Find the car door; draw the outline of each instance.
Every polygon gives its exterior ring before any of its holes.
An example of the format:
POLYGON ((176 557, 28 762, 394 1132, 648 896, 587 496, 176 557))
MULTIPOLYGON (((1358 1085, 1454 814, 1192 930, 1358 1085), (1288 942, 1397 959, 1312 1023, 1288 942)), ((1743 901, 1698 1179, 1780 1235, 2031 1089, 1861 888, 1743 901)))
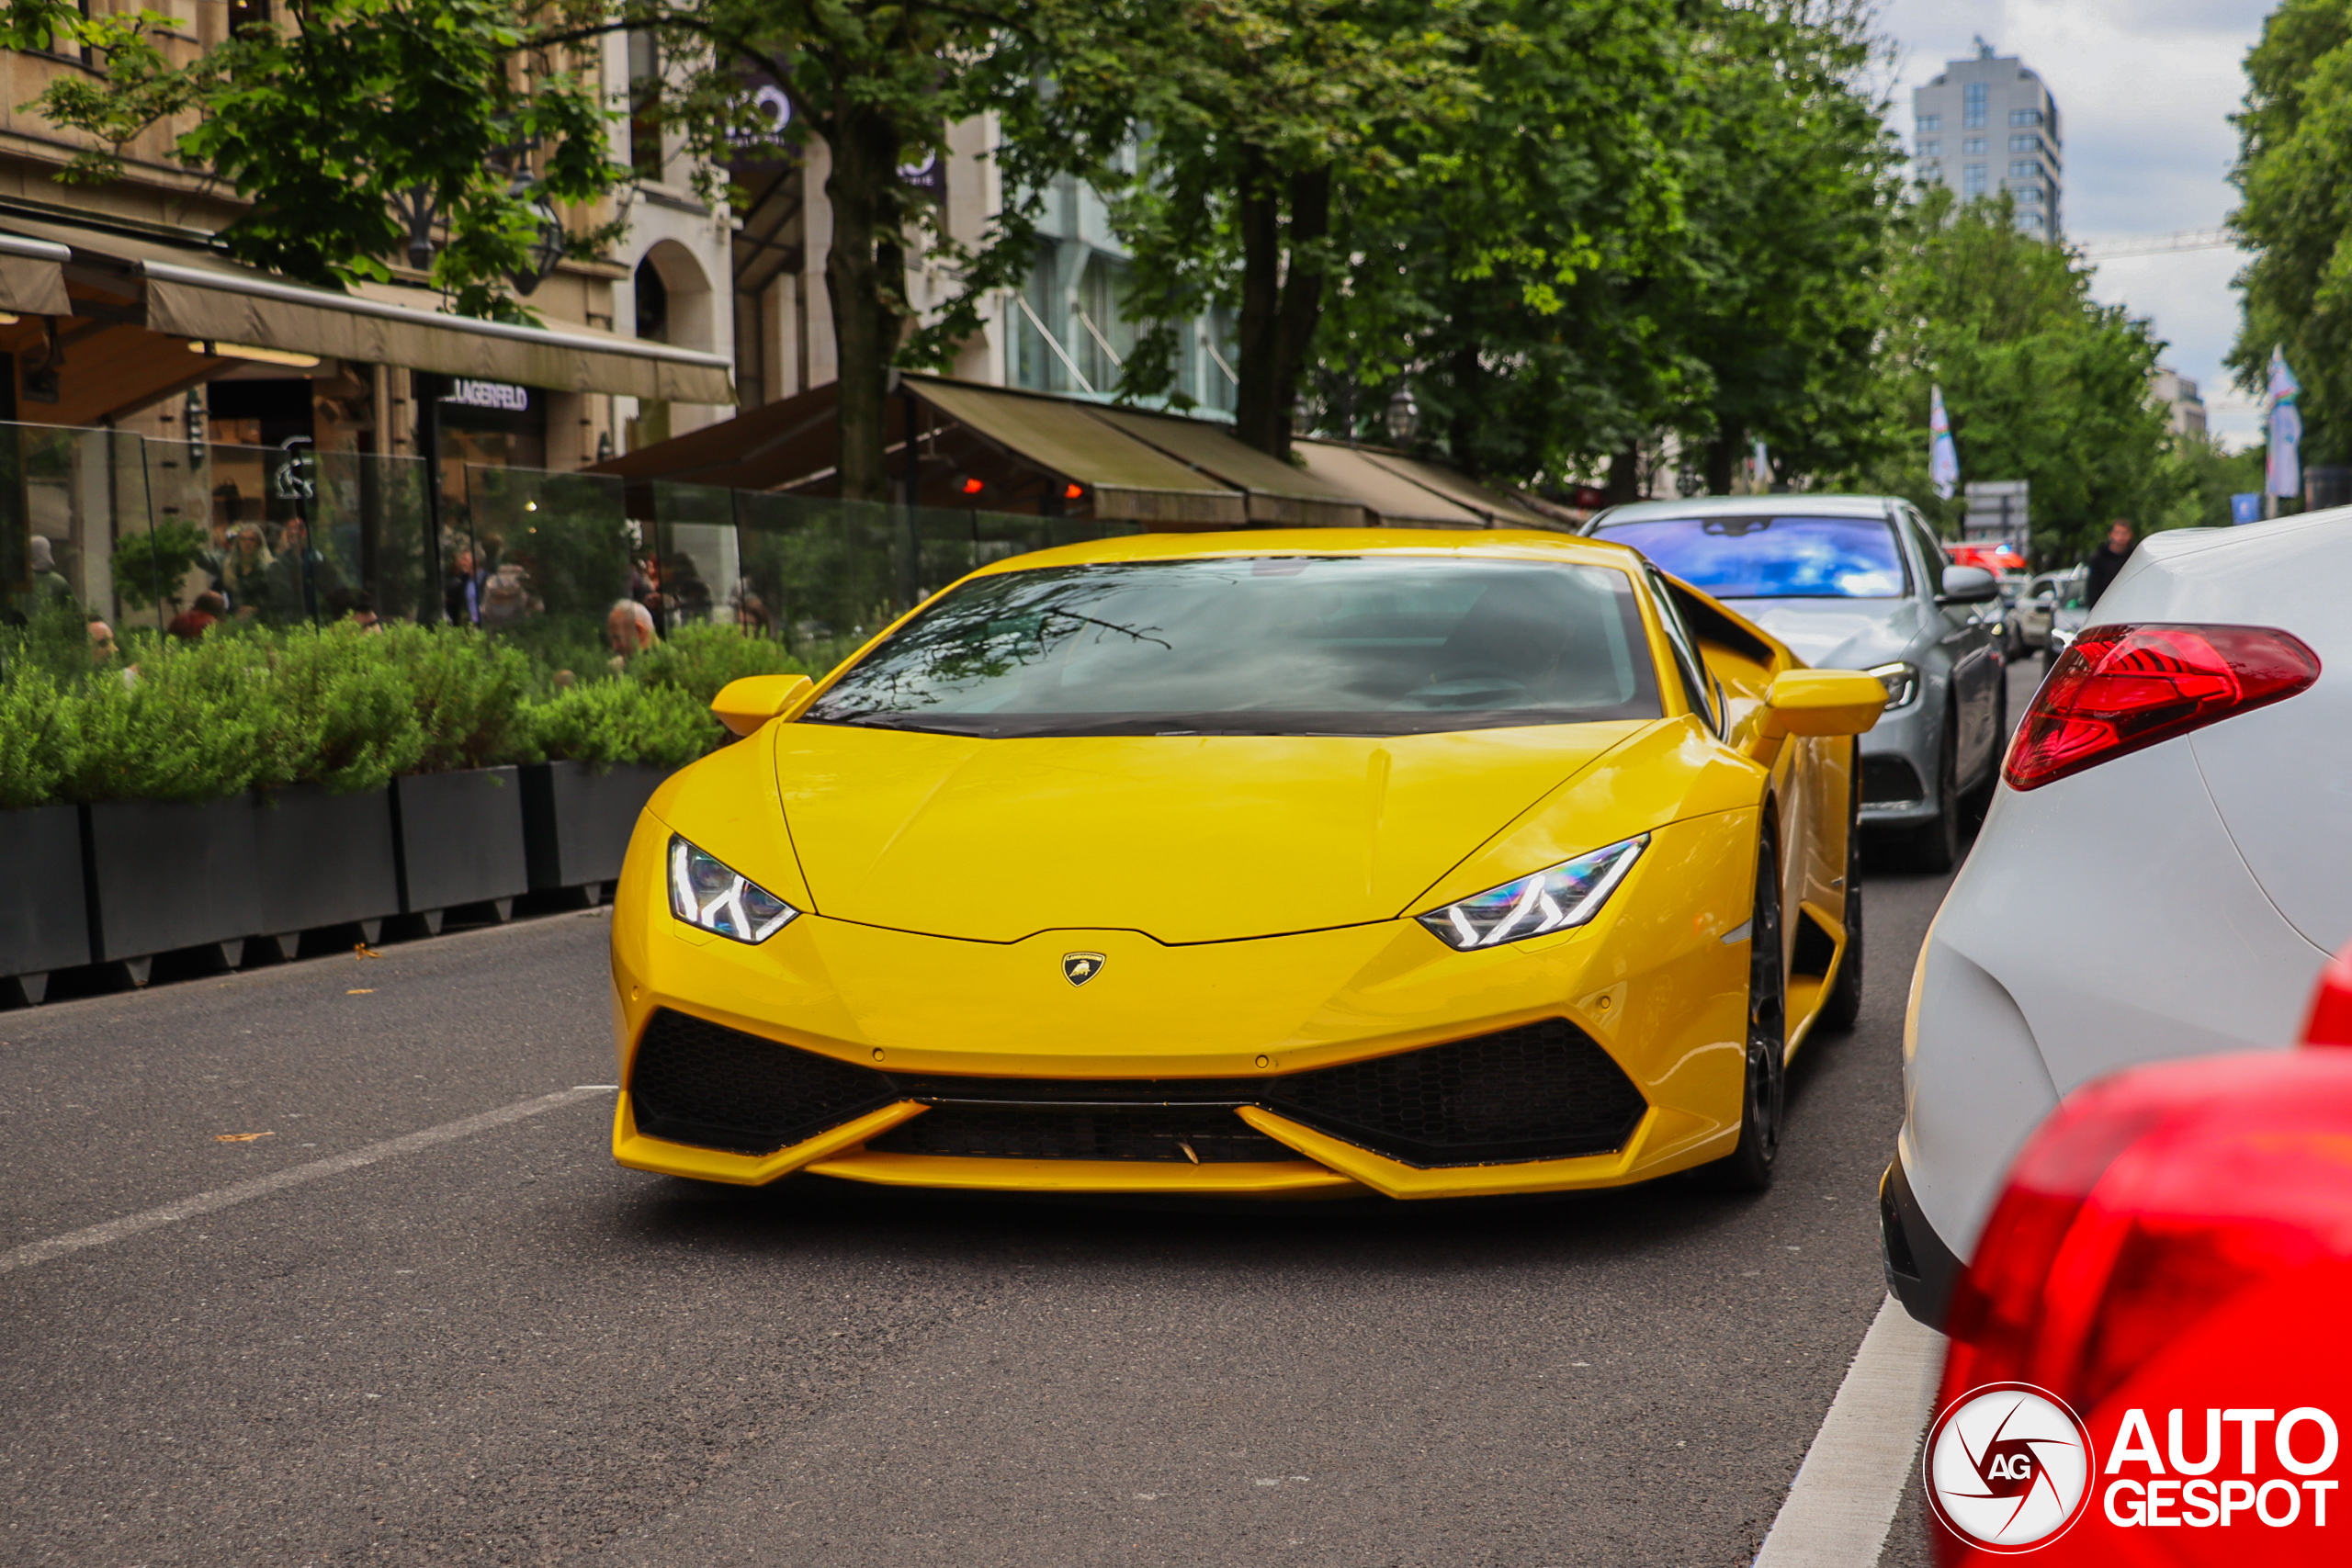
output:
POLYGON ((1925 592, 1942 620, 1941 643, 1951 662, 1951 693, 1958 746, 1955 774, 1964 787, 1979 780, 1992 759, 1998 742, 1996 707, 2001 670, 1996 655, 1992 632, 1977 604, 1940 604, 1940 575, 1948 558, 1921 517, 1906 509, 1906 519, 1926 568, 1925 592))

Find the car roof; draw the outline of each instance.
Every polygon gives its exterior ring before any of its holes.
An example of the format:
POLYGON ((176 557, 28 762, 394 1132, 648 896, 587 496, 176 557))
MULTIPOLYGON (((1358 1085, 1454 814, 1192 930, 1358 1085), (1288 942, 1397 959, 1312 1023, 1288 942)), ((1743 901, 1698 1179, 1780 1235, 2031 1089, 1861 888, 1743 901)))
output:
POLYGON ((1363 529, 1303 528, 1115 536, 1020 555, 986 566, 974 576, 1085 564, 1292 556, 1442 556, 1545 561, 1603 566, 1630 573, 1637 570, 1643 558, 1628 546, 1577 536, 1532 530, 1363 529))
POLYGON ((1853 494, 1820 494, 1790 492, 1744 496, 1714 496, 1627 503, 1610 508, 1593 520, 1593 525, 1619 523, 1713 515, 1786 515, 1883 517, 1902 503, 1899 498, 1853 494))

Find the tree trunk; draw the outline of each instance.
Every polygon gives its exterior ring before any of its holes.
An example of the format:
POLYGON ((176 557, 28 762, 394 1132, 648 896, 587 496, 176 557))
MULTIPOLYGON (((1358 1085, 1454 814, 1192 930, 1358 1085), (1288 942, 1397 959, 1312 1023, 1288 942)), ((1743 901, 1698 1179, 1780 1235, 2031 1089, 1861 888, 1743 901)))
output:
POLYGON ((1736 426, 1722 426, 1708 446, 1705 468, 1705 481, 1708 492, 1713 495, 1724 495, 1730 492, 1745 433, 1736 426))
POLYGON ((1606 489, 1606 502, 1611 506, 1640 501, 1640 455, 1637 444, 1629 443, 1611 456, 1606 489))
POLYGON ((1277 442, 1266 449, 1278 458, 1288 460, 1298 389, 1319 319, 1325 276, 1317 247, 1329 231, 1331 174, 1327 166, 1295 174, 1290 183, 1290 220, 1287 240, 1288 259, 1277 325, 1277 353, 1272 392, 1277 415, 1277 442))
POLYGON ((832 163, 826 186, 834 225, 825 268, 838 354, 841 494, 846 499, 887 503, 892 497, 887 460, 887 375, 904 325, 904 263, 899 235, 899 131, 888 116, 854 102, 838 95, 829 141, 832 163))
POLYGON ((1238 209, 1243 253, 1242 297, 1237 329, 1238 379, 1235 434, 1246 444, 1272 455, 1284 451, 1287 416, 1276 385, 1280 334, 1281 285, 1281 205, 1273 175, 1261 154, 1253 150, 1243 152, 1238 209))
POLYGON ((1453 410, 1448 430, 1449 449, 1453 461, 1473 475, 1479 471, 1473 446, 1480 410, 1479 383, 1483 372, 1477 347, 1473 344, 1459 347, 1453 356, 1453 410))

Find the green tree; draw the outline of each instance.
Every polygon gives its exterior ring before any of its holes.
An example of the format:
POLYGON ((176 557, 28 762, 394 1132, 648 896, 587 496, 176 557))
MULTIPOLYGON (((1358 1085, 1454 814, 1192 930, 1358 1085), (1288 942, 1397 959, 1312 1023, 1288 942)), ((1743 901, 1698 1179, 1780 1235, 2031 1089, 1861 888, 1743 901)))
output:
POLYGON ((1941 186, 1928 189, 1905 217, 1885 294, 1886 343, 1877 389, 1886 456, 1867 468, 1865 483, 1908 496, 1955 530, 1965 502, 1936 498, 1927 476, 1929 392, 1941 386, 1964 480, 2030 480, 2034 547, 2047 560, 2073 560, 2091 547, 2110 518, 2168 516, 2178 493, 2177 473, 2165 466, 2169 442, 2163 412, 2150 403, 2148 382, 2164 344, 2143 321, 2089 298, 2090 270, 2073 252, 2020 232, 2008 197, 1960 203, 1941 186))
POLYGON ((2245 298, 2242 330, 2227 361, 2244 389, 2257 393, 2267 387, 2268 360, 2282 346, 2301 384, 2306 460, 2335 463, 2352 456, 2352 4, 2345 0, 2282 0, 2245 63, 2250 86, 2239 117, 2240 152, 2232 177, 2245 197, 2230 226, 2255 256, 2236 279, 2245 298))
MULTIPOLYGON (((628 174, 606 157, 604 108, 564 51, 539 45, 513 0, 295 0, 284 28, 251 26, 187 65, 173 65, 158 35, 170 22, 152 11, 87 17, 70 0, 9 0, 6 39, 12 47, 86 50, 95 73, 60 76, 35 103, 53 124, 86 132, 101 142, 60 173, 68 183, 99 183, 120 174, 122 147, 154 124, 182 115, 195 122, 175 140, 175 153, 187 165, 216 175, 251 205, 220 235, 229 254, 249 264, 330 288, 390 277, 385 258, 407 251, 412 235, 397 204, 437 214, 447 236, 431 258, 433 277, 460 314, 527 321, 510 279, 532 274, 532 251, 555 209, 593 202, 628 174)), ((585 230, 566 243, 591 254, 610 240, 609 230, 585 230)))
POLYGON ((1287 456, 1295 400, 1342 257, 1333 242, 1334 211, 1367 190, 1419 188, 1442 162, 1416 141, 1416 131, 1462 118, 1477 93, 1463 57, 1485 29, 1464 6, 1426 0, 1198 0, 1136 11, 1111 39, 1113 67, 1095 86, 1122 97, 1149 131, 1138 175, 1115 188, 1115 223, 1135 258, 1131 307, 1152 321, 1123 371, 1122 392, 1157 396, 1170 386, 1181 325, 1214 301, 1230 306, 1238 321, 1236 434, 1266 453, 1287 456))

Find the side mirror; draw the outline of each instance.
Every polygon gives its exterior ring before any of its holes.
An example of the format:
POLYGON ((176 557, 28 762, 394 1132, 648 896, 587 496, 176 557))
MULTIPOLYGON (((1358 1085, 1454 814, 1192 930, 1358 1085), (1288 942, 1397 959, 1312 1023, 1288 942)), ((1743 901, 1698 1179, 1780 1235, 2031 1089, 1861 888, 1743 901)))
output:
POLYGON ((1997 598, 1999 594, 1998 580, 1993 573, 1981 568, 1962 566, 1951 566, 1943 569, 1939 602, 1950 604, 1968 604, 1982 603, 1997 598))
POLYGON ((712 712, 735 737, 748 737, 772 719, 795 715, 814 691, 814 682, 807 675, 771 674, 741 678, 723 687, 712 703, 712 712))
POLYGON ((1750 757, 1768 768, 1777 757, 1782 739, 1791 735, 1819 737, 1858 735, 1873 728, 1886 703, 1887 688, 1878 677, 1856 671, 1803 670, 1784 671, 1771 681, 1748 748, 1750 757))

